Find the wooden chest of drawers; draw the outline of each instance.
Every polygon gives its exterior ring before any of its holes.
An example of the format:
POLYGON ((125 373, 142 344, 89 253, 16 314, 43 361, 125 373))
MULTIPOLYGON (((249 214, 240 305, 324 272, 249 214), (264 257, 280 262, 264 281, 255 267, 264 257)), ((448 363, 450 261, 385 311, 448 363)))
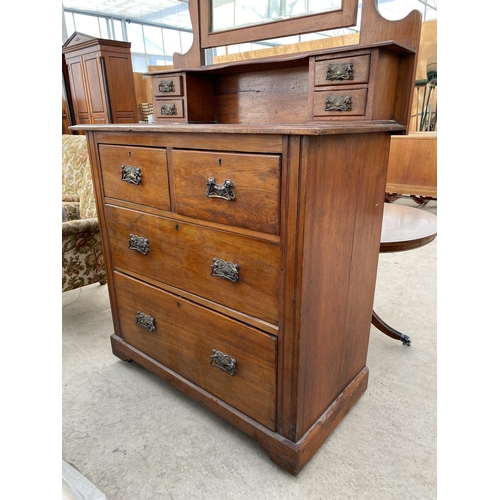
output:
MULTIPOLYGON (((408 121, 416 52, 391 41, 253 62, 171 71, 152 75, 156 123, 145 125, 94 125, 73 127, 87 133, 107 270, 114 331, 111 341, 114 354, 123 360, 133 360, 164 379, 258 441, 272 459, 291 474, 298 474, 366 389, 368 377, 366 361, 374 295, 391 133, 404 133, 408 121)), ((197 15, 198 2, 190 1, 191 13, 197 15)))
POLYGON ((113 351, 120 359, 137 361, 258 440, 272 459, 294 475, 298 473, 366 388, 368 371, 365 367, 374 291, 391 128, 398 130, 398 124, 357 126, 356 133, 345 134, 345 127, 249 127, 179 124, 167 126, 87 127, 87 132, 107 264, 109 289, 115 332, 112 338, 113 351))

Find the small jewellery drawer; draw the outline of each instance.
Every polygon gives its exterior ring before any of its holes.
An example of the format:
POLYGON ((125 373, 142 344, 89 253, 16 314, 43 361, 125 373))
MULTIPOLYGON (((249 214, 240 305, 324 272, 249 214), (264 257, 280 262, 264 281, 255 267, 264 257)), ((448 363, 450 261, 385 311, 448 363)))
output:
POLYGON ((346 89, 331 91, 322 91, 314 92, 314 116, 320 116, 324 117, 329 116, 343 116, 364 115, 366 109, 367 89, 346 89))
POLYGON ((370 55, 321 60, 317 60, 315 64, 315 86, 330 85, 367 83, 369 75, 370 55))
POLYGON ((147 278, 159 281, 276 325, 278 318, 279 265, 280 261, 279 245, 258 239, 130 210, 111 206, 106 206, 106 221, 112 258, 115 267, 120 270, 133 272, 147 278))
POLYGON ((183 95, 182 80, 182 76, 178 75, 179 76, 159 76, 153 77, 153 87, 154 95, 158 97, 170 97, 181 96, 183 95))
POLYGON ((269 428, 275 431, 276 399, 276 372, 277 338, 215 312, 134 279, 115 272, 114 276, 121 335, 124 340, 182 376, 269 428))
POLYGON ((280 180, 281 168, 281 155, 210 152, 173 149, 172 155, 175 201, 175 211, 179 214, 279 235, 280 180))
POLYGON ((184 117, 184 103, 183 99, 156 99, 154 103, 154 114, 156 120, 171 119, 178 119, 184 117))
POLYGON ((125 146, 99 144, 99 152, 105 196, 163 209, 170 210, 170 203, 166 149, 160 148, 125 146))

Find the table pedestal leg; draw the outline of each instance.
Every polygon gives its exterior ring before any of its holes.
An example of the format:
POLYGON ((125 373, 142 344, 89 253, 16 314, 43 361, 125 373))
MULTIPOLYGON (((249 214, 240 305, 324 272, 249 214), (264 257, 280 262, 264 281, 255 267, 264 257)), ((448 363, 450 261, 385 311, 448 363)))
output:
POLYGON ((398 340, 402 341, 403 345, 410 346, 410 341, 411 343, 410 337, 396 330, 391 327, 386 323, 372 310, 372 324, 383 333, 392 338, 398 340))

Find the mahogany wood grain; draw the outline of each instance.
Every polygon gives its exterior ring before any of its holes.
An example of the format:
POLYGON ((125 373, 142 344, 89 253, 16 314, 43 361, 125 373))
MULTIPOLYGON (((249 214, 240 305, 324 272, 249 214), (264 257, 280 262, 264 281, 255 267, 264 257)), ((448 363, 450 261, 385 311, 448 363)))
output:
MULTIPOLYGON (((214 124, 204 125, 189 124, 186 128, 182 125, 168 124, 169 133, 165 135, 165 125, 115 125, 111 127, 101 126, 95 128, 97 143, 122 145, 129 146, 173 147, 185 149, 192 147, 196 142, 196 149, 213 151, 215 143, 219 151, 236 151, 253 153, 257 151, 264 153, 282 153, 282 138, 277 131, 264 135, 256 135, 260 132, 255 126, 252 133, 241 132, 237 135, 227 135, 225 130, 214 124), (186 135, 188 129, 191 133, 186 135)), ((71 129, 78 130, 90 130, 90 125, 85 128, 76 126, 71 129)))
POLYGON ((297 67, 269 70, 264 76, 261 71, 231 74, 218 77, 214 88, 215 92, 215 111, 216 121, 220 123, 302 123, 308 119, 308 67, 303 65, 305 61, 301 61, 301 66, 297 67))
MULTIPOLYGON (((204 298, 200 296, 172 286, 153 278, 149 278, 148 282, 156 287, 188 300, 199 305, 203 306, 248 325, 279 338, 281 335, 281 331, 276 324, 272 324, 255 317, 204 298)), ((133 271, 128 270, 126 275, 140 280, 144 279, 142 275, 133 271)))
POLYGON ((252 418, 273 430, 275 429, 276 409, 276 338, 249 327, 216 313, 117 272, 115 278, 118 301, 118 312, 121 324, 121 337, 127 342, 194 383, 235 407, 252 418), (210 363, 213 348, 236 360, 236 373, 232 375, 210 363), (154 318, 155 329, 151 331, 137 323, 138 311, 154 318))
POLYGON ((437 235, 437 216, 430 212, 413 207, 388 203, 384 203, 382 230, 380 240, 380 253, 406 251, 411 250, 427 244, 434 240, 437 235))
POLYGON ((383 186, 390 135, 386 134, 367 134, 369 135, 310 138, 305 141, 307 163, 302 182, 307 192, 301 229, 304 233, 299 266, 302 270, 300 312, 300 349, 297 430, 297 439, 303 435, 365 365, 372 305, 377 266, 379 237, 383 198, 383 186), (333 158, 329 151, 336 151, 333 158))
POLYGON ((213 301, 241 311, 274 324, 278 322, 279 246, 267 242, 244 237, 228 232, 213 230, 190 223, 184 223, 165 217, 152 216, 138 211, 128 210, 106 205, 105 212, 107 229, 111 237, 106 241, 112 253, 114 267, 125 272, 129 269, 147 277, 163 281, 175 287, 184 289, 213 301), (239 265, 239 280, 234 283, 230 280, 211 275, 214 258, 239 265), (147 255, 128 248, 131 234, 148 239, 150 249, 147 255))
POLYGON ((274 234, 279 234, 280 227, 279 220, 281 164, 280 155, 274 155, 210 152, 173 149, 171 160, 171 167, 174 179, 173 188, 176 210, 179 214, 274 234), (207 180, 213 178, 217 185, 221 185, 227 180, 231 180, 234 199, 211 198, 207 196, 207 180))

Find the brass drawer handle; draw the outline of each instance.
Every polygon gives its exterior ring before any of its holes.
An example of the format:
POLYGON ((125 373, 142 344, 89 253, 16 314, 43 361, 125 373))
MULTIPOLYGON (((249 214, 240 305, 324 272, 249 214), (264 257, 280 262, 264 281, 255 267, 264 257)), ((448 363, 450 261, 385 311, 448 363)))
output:
POLYGON ((225 200, 230 201, 235 199, 234 186, 231 180, 226 179, 222 185, 217 185, 215 179, 211 177, 207 179, 207 189, 206 193, 207 197, 212 198, 220 198, 225 200))
POLYGON ((165 104, 161 106, 160 114, 163 115, 172 116, 177 114, 177 112, 175 104, 165 104))
POLYGON ((141 184, 142 180, 142 173, 141 168, 127 165, 122 165, 122 171, 121 169, 122 176, 122 180, 132 184, 137 185, 141 184))
POLYGON ((161 80, 159 83, 158 87, 158 91, 161 93, 169 93, 174 91, 174 84, 173 80, 161 80))
POLYGON ((137 314, 136 319, 136 324, 137 324, 142 327, 145 328, 151 332, 155 330, 155 321, 153 317, 139 311, 137 314))
POLYGON ((213 264, 211 267, 211 276, 221 277, 221 278, 230 280, 235 283, 239 281, 239 268, 238 264, 234 264, 231 262, 227 262, 221 259, 213 258, 213 264))
POLYGON ((145 255, 146 255, 150 252, 149 239, 132 234, 131 233, 129 241, 129 249, 137 251, 145 255))
POLYGON ((347 63, 337 64, 333 64, 329 64, 327 69, 326 80, 332 80, 336 81, 343 80, 353 80, 353 75, 354 63, 347 63))
POLYGON ((352 99, 352 95, 347 95, 343 96, 328 96, 325 102, 325 111, 347 111, 351 110, 352 99))
POLYGON ((237 371, 236 367, 237 361, 229 356, 213 348, 212 352, 210 364, 212 366, 218 367, 220 369, 228 373, 229 375, 234 376, 237 371))

